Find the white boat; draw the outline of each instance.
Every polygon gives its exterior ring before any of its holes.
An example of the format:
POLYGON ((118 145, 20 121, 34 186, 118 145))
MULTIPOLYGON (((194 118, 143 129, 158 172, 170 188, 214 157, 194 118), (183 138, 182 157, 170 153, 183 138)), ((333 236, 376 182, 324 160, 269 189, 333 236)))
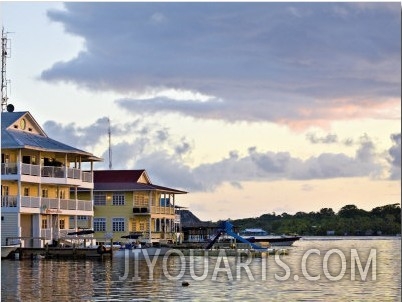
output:
POLYGON ((144 247, 142 248, 131 248, 133 249, 124 248, 113 252, 113 256, 116 257, 120 258, 124 257, 128 257, 132 259, 145 259, 146 257, 165 256, 168 251, 172 249, 171 247, 144 247))
POLYGON ((1 246, 1 258, 7 258, 11 253, 12 252, 16 250, 18 247, 19 249, 19 245, 4 245, 6 246, 1 246))
POLYGON ((270 246, 289 246, 293 245, 293 243, 301 238, 301 236, 297 236, 279 235, 281 236, 270 235, 265 231, 261 229, 257 228, 252 228, 254 229, 245 229, 244 231, 240 232, 240 236, 241 236, 245 239, 251 242, 268 242, 270 246))

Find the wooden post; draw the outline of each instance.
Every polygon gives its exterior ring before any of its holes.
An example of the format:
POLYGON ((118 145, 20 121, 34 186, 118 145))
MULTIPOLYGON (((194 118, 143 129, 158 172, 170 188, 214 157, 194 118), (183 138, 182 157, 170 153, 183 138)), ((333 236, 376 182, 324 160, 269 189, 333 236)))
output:
POLYGON ((22 258, 22 253, 23 255, 22 250, 22 242, 20 239, 19 246, 20 246, 19 249, 19 259, 21 262, 22 258))

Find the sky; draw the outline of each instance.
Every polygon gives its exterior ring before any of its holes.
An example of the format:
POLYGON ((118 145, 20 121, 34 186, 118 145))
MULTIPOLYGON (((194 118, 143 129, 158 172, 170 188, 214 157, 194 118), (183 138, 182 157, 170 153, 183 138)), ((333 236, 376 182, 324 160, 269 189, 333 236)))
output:
POLYGON ((266 213, 289 213, 319 211, 322 207, 337 210, 350 203, 366 210, 401 201, 401 7, 400 2, 386 3, 360 2, 349 3, 247 2, 157 2, 142 3, 130 2, 4 2, 0 4, 2 25, 8 33, 12 53, 7 62, 8 98, 18 111, 29 111, 50 137, 104 158, 104 162, 95 164, 95 169, 109 169, 108 130, 110 119, 113 169, 145 169, 154 184, 185 190, 189 194, 177 196, 176 203, 186 207, 202 220, 234 219, 259 216, 266 213))

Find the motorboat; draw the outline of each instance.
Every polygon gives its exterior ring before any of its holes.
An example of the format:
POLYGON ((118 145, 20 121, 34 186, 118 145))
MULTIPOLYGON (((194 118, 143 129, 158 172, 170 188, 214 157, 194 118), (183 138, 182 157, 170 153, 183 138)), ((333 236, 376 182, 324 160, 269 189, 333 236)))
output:
POLYGON ((240 236, 241 236, 250 242, 268 242, 270 246, 292 246, 294 242, 299 240, 302 236, 292 235, 278 235, 280 236, 270 234, 262 229, 258 228, 253 228, 249 229, 246 229, 240 232, 240 236))
POLYGON ((19 248, 19 245, 3 245, 5 246, 1 246, 1 258, 6 258, 13 252, 19 248))

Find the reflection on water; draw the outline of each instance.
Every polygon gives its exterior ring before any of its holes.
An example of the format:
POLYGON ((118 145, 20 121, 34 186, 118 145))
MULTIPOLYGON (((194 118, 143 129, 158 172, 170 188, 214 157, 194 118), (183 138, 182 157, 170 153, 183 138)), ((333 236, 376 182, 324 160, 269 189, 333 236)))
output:
POLYGON ((277 259, 273 256, 261 259, 213 257, 169 257, 136 261, 131 258, 127 259, 122 255, 115 255, 113 259, 95 260, 44 260, 2 261, 1 275, 2 301, 168 301, 207 301, 244 301, 249 300, 268 301, 295 300, 306 301, 400 301, 401 281, 401 238, 366 240, 359 239, 337 240, 320 240, 316 237, 298 241, 290 250, 290 254, 277 259), (357 262, 352 250, 356 251, 361 265, 360 272, 357 262), (191 283, 188 287, 181 286, 183 281, 191 283), (370 254, 372 262, 367 265, 370 254), (352 275, 352 266, 356 268, 352 275), (356 280, 351 280, 354 275, 356 280))

